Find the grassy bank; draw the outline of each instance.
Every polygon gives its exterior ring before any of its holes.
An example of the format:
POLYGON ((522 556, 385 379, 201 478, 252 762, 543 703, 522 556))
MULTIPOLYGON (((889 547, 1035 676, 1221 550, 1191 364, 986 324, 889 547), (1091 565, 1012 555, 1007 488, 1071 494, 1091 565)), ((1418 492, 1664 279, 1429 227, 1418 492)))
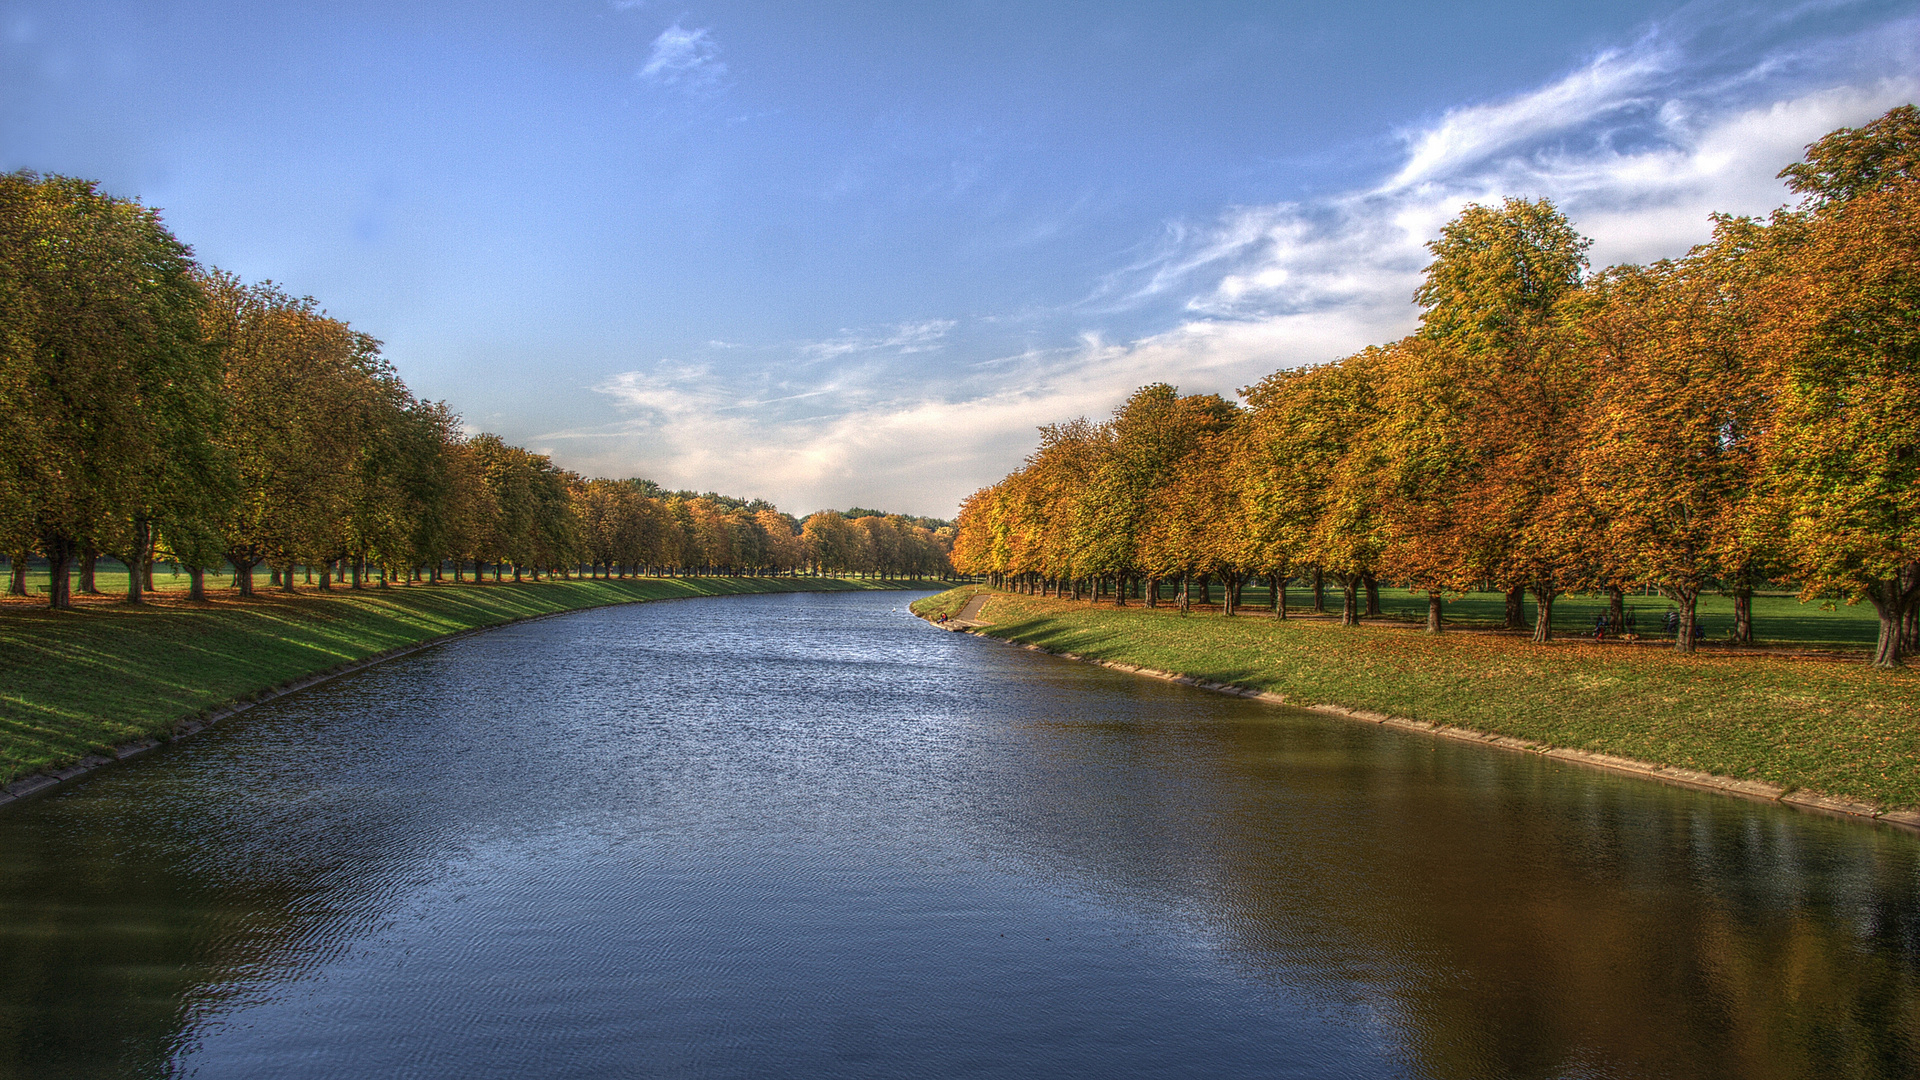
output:
POLYGON ((302 677, 389 650, 464 631, 542 614, 636 601, 759 592, 851 590, 904 587, 906 583, 820 578, 697 578, 464 585, 320 592, 266 593, 249 601, 218 593, 210 603, 190 604, 170 591, 143 608, 111 603, 85 605, 71 612, 51 612, 23 600, 0 606, 0 784, 141 738, 163 737, 184 718, 302 677))
MULTIPOLYGON (((1339 627, 1326 620, 1287 620, 1127 609, 1000 593, 981 612, 990 635, 1100 660, 1117 661, 1285 695, 1296 703, 1339 705, 1740 778, 1899 807, 1920 806, 1920 672, 1879 672, 1860 664, 1757 655, 1675 655, 1666 650, 1569 639, 1538 647, 1521 636, 1485 633, 1426 634, 1398 626, 1339 627)), ((957 609, 974 586, 922 600, 914 610, 933 616, 957 609)))

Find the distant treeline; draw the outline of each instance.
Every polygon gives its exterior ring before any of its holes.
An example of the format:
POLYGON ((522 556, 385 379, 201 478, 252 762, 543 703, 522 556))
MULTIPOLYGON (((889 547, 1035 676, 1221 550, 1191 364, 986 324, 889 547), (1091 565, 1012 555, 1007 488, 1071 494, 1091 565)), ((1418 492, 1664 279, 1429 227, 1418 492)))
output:
POLYGON ((1587 242, 1547 200, 1467 207, 1429 246, 1434 257, 1415 296, 1424 316, 1414 335, 1320 366, 1279 371, 1242 392, 1244 407, 1212 395, 1181 396, 1165 384, 1142 388, 1108 422, 1051 425, 1024 467, 964 503, 954 555, 956 568, 1025 587, 1157 601, 1161 581, 1210 575, 1224 582, 1231 614, 1246 579, 1332 578, 1344 588, 1347 624, 1383 580, 1426 594, 1433 633, 1446 595, 1490 587, 1508 592, 1508 625, 1518 627, 1526 591, 1536 598, 1535 639, 1548 638, 1554 597, 1573 590, 1622 592, 1651 584, 1680 607, 1678 649, 1692 651, 1695 598, 1714 587, 1735 596, 1738 638, 1751 640, 1750 598, 1755 585, 1774 581, 1872 603, 1881 621, 1875 664, 1893 666, 1920 641, 1920 113, 1907 104, 1862 128, 1833 131, 1781 174, 1804 202, 1764 219, 1717 217, 1713 240, 1680 259, 1587 273, 1587 242))
POLYGON ((952 532, 897 515, 814 514, 802 523, 763 501, 662 490, 647 480, 586 480, 491 434, 468 435, 445 404, 417 400, 380 353, 380 342, 270 283, 252 284, 198 264, 152 210, 76 179, 19 172, 0 176, 0 552, 10 556, 18 592, 29 553, 46 556, 52 607, 69 607, 75 566, 83 592, 91 588, 95 560, 108 554, 131 568, 129 599, 138 603, 157 554, 187 570, 197 598, 209 569, 232 568, 235 589, 250 594, 256 567, 290 590, 296 565, 319 573, 319 583, 410 580, 547 573, 859 573, 925 577, 945 573, 952 532))

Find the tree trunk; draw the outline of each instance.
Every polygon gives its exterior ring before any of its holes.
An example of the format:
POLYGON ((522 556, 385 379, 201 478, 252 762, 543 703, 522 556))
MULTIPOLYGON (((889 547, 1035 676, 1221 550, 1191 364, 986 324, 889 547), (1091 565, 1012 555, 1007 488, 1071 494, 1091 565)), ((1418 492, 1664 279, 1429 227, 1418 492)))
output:
POLYGON ((1340 621, 1341 626, 1357 626, 1360 622, 1360 595, 1362 584, 1359 575, 1343 574, 1339 576, 1343 593, 1343 603, 1340 621))
POLYGON ((1160 585, 1160 578, 1148 576, 1145 581, 1144 605, 1149 608, 1158 608, 1160 585))
POLYGON ((1879 617, 1879 633, 1873 666, 1877 668, 1891 668, 1903 666, 1908 625, 1913 618, 1916 604, 1920 604, 1920 562, 1905 566, 1898 577, 1874 582, 1865 592, 1879 617))
POLYGON ((1624 590, 1618 586, 1611 586, 1609 590, 1609 628, 1611 633, 1617 636, 1623 633, 1625 616, 1624 605, 1624 590))
POLYGON ((1270 593, 1270 605, 1277 621, 1287 619, 1286 578, 1278 572, 1268 574, 1270 593))
POLYGON ((1912 655, 1920 651, 1920 600, 1910 601, 1901 622, 1902 628, 1899 637, 1900 655, 1912 655))
POLYGON ((1366 599, 1366 614, 1370 617, 1381 615, 1378 581, 1373 573, 1367 573, 1362 576, 1365 587, 1366 599))
POLYGON ((1695 630, 1698 590, 1694 588, 1664 589, 1670 598, 1674 599, 1679 607, 1674 646, 1676 652, 1684 654, 1694 654, 1697 644, 1695 630))
POLYGON ((253 577, 255 568, 259 563, 260 559, 239 559, 229 556, 229 560, 234 567, 234 586, 241 597, 251 597, 255 595, 253 577))
POLYGON ((144 603, 143 591, 152 591, 151 566, 154 538, 154 528, 142 517, 136 516, 133 525, 133 534, 128 556, 124 559, 129 573, 128 604, 139 605, 144 603))
POLYGON ((1183 572, 1180 578, 1180 583, 1177 595, 1177 607, 1182 615, 1189 613, 1190 605, 1191 573, 1183 572))
POLYGON ((1425 631, 1429 634, 1439 634, 1443 632, 1442 619, 1443 602, 1441 593, 1429 591, 1428 596, 1427 616, 1425 631))
POLYGON ((1226 589, 1225 602, 1227 615, 1234 615, 1240 607, 1245 580, 1245 575, 1237 571, 1223 583, 1226 589))
POLYGON ((79 582, 77 591, 84 595, 100 595, 95 580, 99 552, 89 544, 82 548, 79 565, 79 582))
POLYGON ((1736 644, 1747 645, 1753 644, 1752 620, 1752 597, 1751 576, 1743 566, 1737 573, 1733 592, 1734 608, 1734 623, 1732 639, 1736 644))
POLYGON ((206 599, 204 582, 205 572, 203 568, 194 566, 188 568, 189 584, 188 600, 192 602, 204 602, 206 599))
POLYGON ((28 556, 24 553, 14 553, 9 557, 10 567, 10 580, 8 590, 8 596, 28 596, 26 581, 26 571, 28 556))
POLYGON ((1312 611, 1317 614, 1324 614, 1326 610, 1324 593, 1325 577, 1323 568, 1315 567, 1313 574, 1313 602, 1312 611))
POLYGON ((1504 629, 1515 630, 1524 628, 1524 586, 1515 586, 1507 591, 1505 598, 1505 612, 1504 629))
POLYGON ((50 609, 71 609, 70 580, 70 566, 76 545, 66 537, 56 537, 45 542, 48 559, 49 583, 48 593, 50 609))
POLYGON ((1536 604, 1536 616, 1531 640, 1537 643, 1546 643, 1552 639, 1552 628, 1551 623, 1552 607, 1558 591, 1546 586, 1537 585, 1532 588, 1536 604))

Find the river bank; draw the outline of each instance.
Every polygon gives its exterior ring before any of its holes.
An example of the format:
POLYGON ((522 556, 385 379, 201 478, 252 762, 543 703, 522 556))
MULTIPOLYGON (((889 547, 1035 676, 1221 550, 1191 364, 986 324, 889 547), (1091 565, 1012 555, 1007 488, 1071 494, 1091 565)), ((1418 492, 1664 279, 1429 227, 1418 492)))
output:
MULTIPOLYGON (((1622 649, 1574 639, 1539 647, 1520 637, 1488 633, 1451 633, 1431 637, 1412 629, 1385 626, 1339 627, 1323 620, 1273 620, 1262 615, 1181 615, 1169 609, 1124 609, 999 592, 971 617, 971 631, 1087 661, 1380 722, 1392 722, 1685 784, 1920 827, 1920 678, 1910 671, 1881 672, 1862 665, 1762 655, 1682 656, 1658 649, 1622 649)), ((914 611, 929 619, 955 615, 982 587, 962 587, 916 603, 914 611)))
POLYGON ((198 604, 165 593, 148 605, 100 604, 61 613, 19 603, 0 607, 0 783, 0 803, 39 791, 199 729, 256 703, 461 634, 532 618, 615 604, 752 593, 926 588, 932 583, 830 578, 706 578, 551 581, 355 590, 264 592, 253 598, 224 596, 198 604))

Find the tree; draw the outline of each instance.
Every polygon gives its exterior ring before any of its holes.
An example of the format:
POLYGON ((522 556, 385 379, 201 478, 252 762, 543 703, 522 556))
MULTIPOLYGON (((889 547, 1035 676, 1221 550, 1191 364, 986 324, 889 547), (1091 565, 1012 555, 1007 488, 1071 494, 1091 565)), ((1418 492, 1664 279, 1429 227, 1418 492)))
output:
POLYGON ((1519 590, 1531 589, 1537 602, 1535 641, 1550 638, 1552 599, 1580 578, 1570 543, 1582 538, 1570 497, 1564 449, 1572 444, 1585 390, 1583 356, 1567 342, 1560 316, 1564 306, 1580 289, 1588 244, 1549 201, 1508 199, 1499 210, 1471 203, 1429 246, 1435 256, 1414 299, 1424 307, 1420 337, 1448 346, 1464 412, 1448 419, 1436 434, 1459 441, 1458 446, 1432 447, 1429 452, 1465 466, 1456 476, 1460 535, 1451 542, 1456 552, 1471 553, 1476 574, 1499 582, 1509 590, 1509 625, 1517 619, 1519 590))
POLYGON ((1820 167, 1794 184, 1820 196, 1806 224, 1807 236, 1768 295, 1774 306, 1775 352, 1781 359, 1775 427, 1763 451, 1764 466, 1784 523, 1786 555, 1810 593, 1830 588, 1872 603, 1881 621, 1874 665, 1888 668, 1902 663, 1903 629, 1920 601, 1920 331, 1920 183, 1911 176, 1916 144, 1911 106, 1884 117, 1878 133, 1897 132, 1899 145, 1865 151, 1855 134, 1839 141, 1848 153, 1822 153, 1834 136, 1813 145, 1807 165, 1820 167), (1825 175, 1837 178, 1825 187, 1812 186, 1825 175))
POLYGON ((1250 467, 1243 496, 1267 561, 1312 567, 1333 574, 1344 586, 1342 625, 1356 625, 1360 617, 1359 590, 1378 569, 1381 548, 1375 480, 1365 444, 1374 416, 1371 380, 1378 353, 1367 353, 1314 368, 1279 371, 1245 392, 1252 414, 1245 458, 1250 467))
POLYGON ((1920 179, 1920 111, 1913 103, 1896 107, 1862 128, 1835 130, 1809 146, 1803 161, 1785 166, 1777 176, 1788 181, 1789 189, 1806 196, 1804 207, 1815 210, 1844 203, 1863 195, 1893 192, 1920 179))
POLYGON ((1456 375, 1461 363, 1452 343, 1415 335, 1389 346, 1378 362, 1375 389, 1377 416, 1371 435, 1381 489, 1378 494, 1383 571, 1427 596, 1427 633, 1442 633, 1444 594, 1470 590, 1485 573, 1485 553, 1477 549, 1464 504, 1483 474, 1465 429, 1473 408, 1466 387, 1456 375))
POLYGON ((220 425, 216 359, 202 341, 198 320, 202 299, 189 249, 167 231, 157 214, 135 202, 105 195, 91 181, 21 172, 0 176, 0 302, 4 302, 8 360, 0 375, 0 393, 9 398, 5 435, 9 468, 0 498, 0 514, 15 536, 30 534, 50 560, 50 606, 69 607, 68 566, 82 546, 127 551, 137 601, 144 561, 160 521, 191 522, 207 512, 218 469, 210 438, 220 425))
POLYGON ((1580 483, 1604 531, 1606 558, 1615 577, 1654 583, 1680 609, 1675 649, 1693 652, 1696 599, 1714 580, 1741 581, 1767 559, 1760 519, 1757 447, 1771 411, 1757 343, 1754 298, 1770 241, 1763 227, 1748 219, 1720 219, 1713 243, 1698 248, 1685 260, 1611 271, 1595 287, 1596 298, 1582 320, 1599 358, 1597 385, 1579 444, 1580 483))
POLYGON ((828 510, 810 515, 803 523, 802 536, 809 558, 818 573, 847 573, 857 568, 862 558, 862 538, 839 512, 828 510))
POLYGON ((312 298, 292 298, 270 282, 247 286, 231 276, 213 273, 204 282, 210 301, 203 322, 222 369, 221 395, 230 420, 220 433, 221 449, 236 472, 237 496, 220 516, 227 556, 242 594, 251 594, 251 570, 264 561, 284 569, 283 588, 292 589, 291 567, 296 563, 322 566, 322 584, 330 583, 330 563, 360 548, 353 529, 356 513, 369 513, 365 490, 369 479, 378 480, 375 413, 368 399, 391 395, 394 376, 378 355, 378 342, 325 315, 312 298))

